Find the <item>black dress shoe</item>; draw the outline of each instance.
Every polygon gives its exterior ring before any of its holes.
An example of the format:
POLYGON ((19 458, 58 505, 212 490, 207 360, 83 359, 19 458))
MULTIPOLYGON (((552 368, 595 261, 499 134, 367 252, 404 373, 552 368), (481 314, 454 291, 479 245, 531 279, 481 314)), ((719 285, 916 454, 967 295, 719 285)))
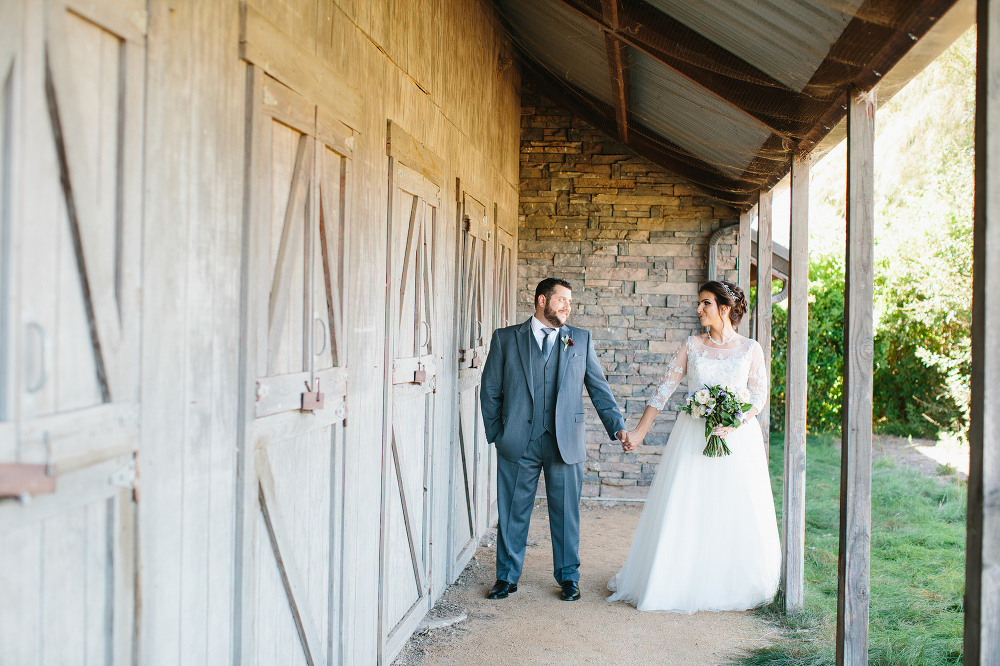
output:
POLYGON ((576 581, 566 581, 561 584, 562 590, 560 596, 563 601, 572 601, 579 600, 581 596, 579 587, 576 581))
POLYGON ((489 599, 502 599, 508 597, 508 595, 517 591, 517 584, 501 580, 497 580, 493 587, 489 591, 486 596, 489 599))

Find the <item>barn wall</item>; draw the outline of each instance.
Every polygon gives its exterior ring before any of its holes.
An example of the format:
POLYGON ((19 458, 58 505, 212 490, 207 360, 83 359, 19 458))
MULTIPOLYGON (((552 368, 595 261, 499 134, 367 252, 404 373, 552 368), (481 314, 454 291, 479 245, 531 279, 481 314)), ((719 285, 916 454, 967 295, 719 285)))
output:
MULTIPOLYGON (((667 172, 528 88, 522 92, 520 161, 518 319, 530 317, 535 286, 544 277, 561 277, 574 285, 574 310, 569 323, 590 330, 606 376, 630 427, 635 425, 669 360, 686 337, 699 331, 696 309, 698 285, 707 278, 707 248, 710 235, 722 225, 738 223, 738 212, 704 195, 681 178, 667 172)), ((624 454, 618 444, 609 441, 594 408, 587 404, 587 459, 583 493, 585 497, 644 498, 677 414, 673 409, 663 410, 640 449, 624 454)), ((722 278, 736 281, 736 245, 719 243, 717 268, 722 278)))
MULTIPOLYGON (((234 607, 243 572, 237 570, 240 512, 247 509, 247 479, 236 474, 241 450, 246 470, 247 443, 241 440, 241 402, 246 386, 240 355, 246 169, 247 64, 240 60, 240 5, 235 1, 153 0, 148 17, 148 38, 145 185, 140 536, 140 656, 147 664, 229 663, 248 638, 235 633, 239 622, 234 607)), ((250 5, 357 90, 361 111, 356 133, 350 255, 348 376, 344 524, 343 663, 373 663, 377 654, 380 494, 382 480, 388 164, 385 130, 390 119, 441 159, 445 167, 437 254, 448 288, 437 320, 452 322, 458 224, 455 213, 456 177, 485 196, 491 223, 495 206, 516 211, 519 86, 516 68, 496 66, 512 52, 486 0, 278 1, 253 0, 250 5)), ((433 451, 433 543, 447 542, 449 451, 433 451)), ((436 423, 443 446, 449 446, 455 431, 455 402, 439 399, 436 423)), ((457 372, 454 355, 441 355, 437 394, 452 395, 457 372)), ((432 593, 443 591, 448 570, 444 547, 434 550, 432 593)), ((456 348, 444 324, 443 350, 456 348)))

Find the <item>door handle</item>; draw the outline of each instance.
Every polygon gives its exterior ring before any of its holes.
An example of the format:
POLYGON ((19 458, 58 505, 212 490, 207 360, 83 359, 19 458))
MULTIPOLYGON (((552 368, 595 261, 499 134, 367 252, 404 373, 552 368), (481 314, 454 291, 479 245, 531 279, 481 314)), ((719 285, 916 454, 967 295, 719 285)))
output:
POLYGON ((25 375, 26 381, 25 388, 30 393, 38 392, 45 384, 47 380, 45 358, 46 337, 43 327, 35 321, 26 325, 27 332, 25 341, 26 370, 25 375), (37 358, 37 362, 32 362, 37 358))

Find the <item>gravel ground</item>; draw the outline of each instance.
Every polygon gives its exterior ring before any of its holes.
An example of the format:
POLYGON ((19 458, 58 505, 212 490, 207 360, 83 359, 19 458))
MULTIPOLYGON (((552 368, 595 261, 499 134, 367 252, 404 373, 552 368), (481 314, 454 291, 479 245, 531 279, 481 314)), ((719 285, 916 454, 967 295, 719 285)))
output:
POLYGON ((551 575, 552 559, 545 501, 538 500, 533 513, 524 570, 517 592, 504 600, 485 600, 485 593, 495 580, 495 529, 487 533, 469 566, 428 615, 432 619, 467 615, 467 619, 447 627, 414 634, 394 663, 399 665, 478 664, 655 664, 691 666, 725 664, 745 649, 765 644, 776 630, 748 612, 704 612, 691 615, 640 612, 623 602, 607 603, 605 584, 624 561, 643 505, 637 504, 583 506, 581 513, 581 601, 565 603, 559 599, 559 588, 551 575))

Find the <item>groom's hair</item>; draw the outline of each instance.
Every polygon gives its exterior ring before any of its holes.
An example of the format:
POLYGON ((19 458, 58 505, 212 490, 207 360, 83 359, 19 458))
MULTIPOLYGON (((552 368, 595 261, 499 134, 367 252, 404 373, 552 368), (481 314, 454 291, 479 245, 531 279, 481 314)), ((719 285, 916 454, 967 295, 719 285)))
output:
POLYGON ((544 295, 548 301, 554 291, 556 286, 562 286, 570 290, 572 290, 570 283, 565 280, 557 278, 547 278, 539 282, 535 291, 535 298, 534 302, 537 307, 539 295, 540 296, 544 295))

